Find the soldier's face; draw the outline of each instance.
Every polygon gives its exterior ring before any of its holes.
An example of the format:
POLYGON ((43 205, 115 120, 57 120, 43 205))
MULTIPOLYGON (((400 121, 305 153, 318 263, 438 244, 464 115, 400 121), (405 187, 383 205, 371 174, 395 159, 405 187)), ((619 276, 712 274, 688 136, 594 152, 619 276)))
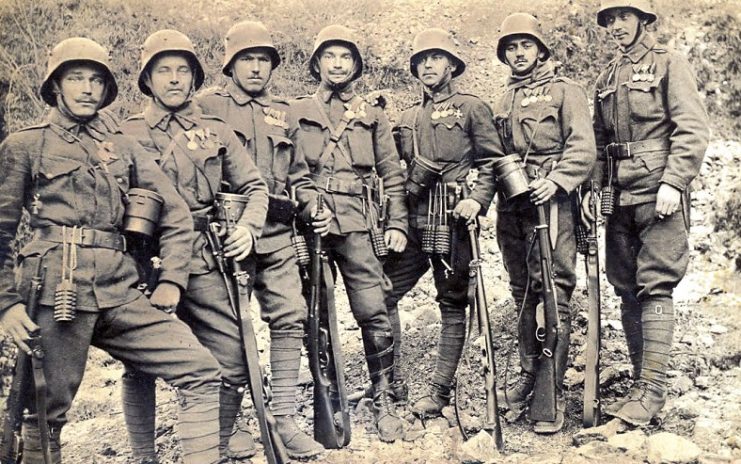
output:
POLYGON ((331 45, 324 48, 319 57, 318 63, 319 71, 322 81, 332 84, 339 85, 349 81, 352 77, 356 68, 356 62, 351 49, 342 45, 331 45))
POLYGON ((194 78, 194 74, 189 62, 185 56, 178 54, 162 54, 155 59, 150 66, 148 75, 145 82, 153 94, 163 105, 169 109, 179 109, 190 97, 194 78))
POLYGON ((232 76, 236 84, 245 91, 250 94, 257 94, 261 92, 268 83, 272 72, 272 61, 270 53, 266 50, 262 49, 251 49, 243 51, 237 55, 232 64, 232 76))
POLYGON ((84 63, 71 65, 62 69, 56 84, 56 90, 62 97, 67 108, 75 117, 84 118, 89 118, 95 115, 106 93, 106 75, 100 66, 84 63))
POLYGON ((523 75, 529 73, 536 65, 539 57, 545 56, 541 51, 537 41, 527 36, 516 36, 518 35, 507 38, 504 46, 505 54, 505 60, 512 70, 514 74, 523 75))
POLYGON ((634 10, 627 8, 614 8, 606 11, 604 15, 607 29, 614 41, 622 48, 626 48, 633 44, 638 34, 641 18, 636 14, 634 10))
POLYGON ((432 50, 426 53, 422 54, 416 64, 417 75, 420 81, 428 88, 436 88, 442 83, 450 80, 455 66, 449 55, 441 51, 432 50))

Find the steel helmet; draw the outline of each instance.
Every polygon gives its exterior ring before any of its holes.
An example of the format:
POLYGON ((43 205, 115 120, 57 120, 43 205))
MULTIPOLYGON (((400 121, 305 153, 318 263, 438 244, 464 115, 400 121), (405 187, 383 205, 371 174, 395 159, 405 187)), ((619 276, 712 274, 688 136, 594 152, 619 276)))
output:
POLYGON ((514 13, 505 18, 500 27, 500 34, 497 45, 497 57, 501 62, 506 64, 505 53, 505 38, 515 35, 527 35, 535 38, 542 48, 545 54, 547 60, 551 55, 550 50, 546 44, 541 31, 539 21, 534 16, 524 13, 514 13))
POLYGON ((430 50, 440 50, 445 52, 453 58, 457 65, 455 70, 452 74, 452 77, 456 77, 462 74, 467 66, 456 51, 455 45, 450 34, 445 30, 438 28, 430 28, 419 33, 414 37, 412 47, 412 54, 410 58, 410 70, 413 75, 418 78, 415 62, 419 55, 430 50))
POLYGON ((360 53, 357 39, 354 31, 346 27, 339 25, 331 25, 322 29, 317 35, 309 62, 309 67, 311 75, 317 80, 321 79, 319 74, 314 66, 314 62, 324 47, 336 42, 349 47, 354 55, 358 65, 356 71, 351 78, 351 80, 357 79, 363 73, 363 61, 360 53))
POLYGON ((638 11, 640 16, 644 17, 647 21, 647 25, 656 21, 657 15, 654 13, 649 0, 602 0, 597 15, 597 21, 599 26, 606 27, 605 12, 610 9, 617 8, 630 8, 638 11))
POLYGON ((187 36, 180 32, 175 30, 161 30, 152 34, 146 39, 141 48, 141 66, 138 78, 138 84, 139 88, 145 95, 152 96, 151 91, 145 83, 145 74, 151 62, 160 54, 166 52, 179 52, 185 54, 189 60, 193 69, 194 76, 195 90, 199 89, 203 83, 204 79, 204 73, 202 65, 198 59, 193 45, 191 41, 187 36))
POLYGON ((52 83, 57 72, 63 64, 76 61, 91 62, 101 66, 106 74, 107 92, 100 108, 110 105, 115 99, 118 92, 118 88, 112 72, 107 50, 96 42, 90 39, 79 37, 64 39, 54 47, 49 54, 47 70, 39 91, 40 95, 45 102, 51 106, 56 106, 57 102, 52 83))
POLYGON ((225 37, 225 52, 224 61, 222 69, 223 74, 231 77, 231 64, 237 54, 244 50, 256 48, 267 48, 271 56, 273 70, 281 63, 281 59, 268 30, 261 22, 251 21, 243 21, 236 24, 230 28, 225 37))

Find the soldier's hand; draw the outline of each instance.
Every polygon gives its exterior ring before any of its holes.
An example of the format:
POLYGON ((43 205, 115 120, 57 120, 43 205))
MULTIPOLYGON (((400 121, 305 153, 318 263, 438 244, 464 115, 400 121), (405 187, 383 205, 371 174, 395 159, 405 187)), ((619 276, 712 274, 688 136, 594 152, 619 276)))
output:
POLYGON ((674 187, 665 183, 662 183, 659 188, 656 200, 656 214, 659 219, 662 219, 675 213, 680 206, 682 192, 674 187))
POLYGON ((181 294, 180 287, 170 282, 160 282, 150 297, 150 301, 153 306, 168 313, 172 313, 179 302, 181 294))
POLYGON ((246 226, 237 225, 224 242, 224 256, 228 258, 234 258, 238 261, 244 260, 250 253, 252 251, 253 239, 251 232, 246 226))
POLYGON ((593 215, 591 209, 590 204, 593 194, 591 190, 587 190, 583 195, 580 207, 580 218, 584 226, 588 228, 591 227, 591 223, 597 219, 593 215))
POLYGON ((399 253, 403 252, 406 247, 407 243, 407 238, 405 234, 401 231, 396 229, 389 229, 384 232, 384 237, 387 247, 392 251, 399 253))
POLYGON ((315 234, 319 234, 321 236, 325 236, 329 233, 331 221, 333 216, 331 211, 325 207, 321 212, 317 213, 317 208, 315 204, 311 212, 311 225, 315 234))
POLYGON ((0 313, 0 324, 11 337, 20 350, 30 355, 31 350, 27 343, 30 338, 31 333, 36 331, 40 328, 31 320, 26 312, 26 306, 22 303, 17 303, 2 313, 0 313))
POLYGON ((456 218, 461 218, 465 219, 468 223, 472 222, 477 216, 482 207, 478 202, 472 199, 464 199, 459 202, 455 207, 453 211, 453 216, 456 218))
POLYGON ((552 180, 540 178, 532 181, 529 185, 531 191, 530 198, 531 202, 535 205, 539 205, 544 204, 552 198, 558 190, 558 187, 552 180))

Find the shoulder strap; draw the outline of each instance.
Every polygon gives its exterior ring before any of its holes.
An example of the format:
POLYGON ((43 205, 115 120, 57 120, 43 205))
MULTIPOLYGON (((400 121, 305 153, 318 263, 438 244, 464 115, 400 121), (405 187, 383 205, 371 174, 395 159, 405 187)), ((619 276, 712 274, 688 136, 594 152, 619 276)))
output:
POLYGON ((329 157, 337 146, 352 168, 352 159, 345 151, 343 146, 339 142, 342 135, 348 126, 350 121, 349 112, 356 113, 363 100, 356 96, 353 98, 350 111, 346 111, 337 127, 333 126, 327 113, 323 107, 316 94, 312 97, 324 123, 329 129, 331 134, 329 143, 325 147, 325 148, 317 162, 316 172, 320 173, 329 157))

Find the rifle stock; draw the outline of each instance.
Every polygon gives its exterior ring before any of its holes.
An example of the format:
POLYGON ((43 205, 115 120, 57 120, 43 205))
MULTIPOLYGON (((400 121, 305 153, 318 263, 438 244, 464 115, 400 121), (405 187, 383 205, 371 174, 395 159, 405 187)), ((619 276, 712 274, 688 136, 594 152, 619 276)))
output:
POLYGON ((598 246, 597 209, 598 209, 597 190, 593 181, 590 188, 591 193, 589 205, 593 220, 590 225, 587 237, 587 244, 585 256, 585 264, 587 276, 588 304, 588 325, 585 370, 585 375, 583 409, 583 418, 582 422, 584 427, 599 426, 600 418, 599 366, 600 360, 601 334, 601 297, 599 277, 600 273, 598 246))
MULTIPOLYGON (((40 331, 32 333, 28 344, 31 349, 31 354, 18 350, 14 375, 9 396, 6 403, 6 409, 3 422, 3 429, 2 442, 0 446, 0 464, 16 464, 22 460, 22 442, 20 435, 25 405, 24 400, 33 387, 36 378, 37 409, 39 395, 45 396, 46 383, 43 377, 42 361, 44 354, 41 347, 41 340, 40 331)), ((40 295, 46 272, 46 268, 42 266, 42 259, 39 259, 35 274, 32 279, 27 298, 26 311, 30 319, 35 322, 37 317, 40 295)), ((52 464, 49 445, 49 430, 46 421, 46 410, 38 412, 42 448, 44 453, 44 462, 52 464)), ((40 402, 45 406, 45 400, 40 402)))
POLYGON ((496 445, 499 450, 503 450, 504 445, 500 420, 498 413, 498 408, 496 390, 496 366, 494 356, 494 349, 487 303, 481 266, 480 250, 477 233, 478 223, 474 221, 468 225, 469 237, 472 255, 472 259, 469 266, 470 277, 475 279, 476 290, 474 303, 480 330, 484 336, 484 348, 486 404, 486 410, 484 430, 493 436, 496 445))
MULTIPOLYGON (((223 252, 223 245, 218 234, 219 228, 218 223, 211 223, 207 232, 207 238, 220 273, 224 281, 231 308, 236 318, 240 333, 245 363, 247 368, 250 393, 258 421, 266 460, 270 464, 281 464, 288 463, 289 459, 284 445, 280 437, 275 430, 275 419, 267 406, 269 395, 260 364, 256 337, 250 313, 250 299, 249 276, 242 267, 241 263, 234 259, 227 260, 223 252)), ((235 226, 227 220, 227 234, 231 234, 235 226)))
POLYGON ((545 319, 545 327, 538 334, 542 345, 537 367, 535 383, 530 409, 530 420, 552 422, 556 420, 556 379, 554 355, 558 337, 558 310, 555 289, 551 243, 544 205, 537 205, 538 224, 536 230, 540 256, 540 264, 543 290, 542 301, 545 319))
MULTIPOLYGON (((322 252, 322 240, 320 234, 315 234, 311 251, 309 308, 308 321, 308 341, 309 362, 314 382, 314 438, 327 449, 339 449, 349 444, 351 436, 349 410, 344 378, 344 361, 341 350, 333 296, 333 282, 326 255, 322 252)), ((323 197, 319 195, 317 205, 317 212, 321 212, 323 207, 323 197)))

